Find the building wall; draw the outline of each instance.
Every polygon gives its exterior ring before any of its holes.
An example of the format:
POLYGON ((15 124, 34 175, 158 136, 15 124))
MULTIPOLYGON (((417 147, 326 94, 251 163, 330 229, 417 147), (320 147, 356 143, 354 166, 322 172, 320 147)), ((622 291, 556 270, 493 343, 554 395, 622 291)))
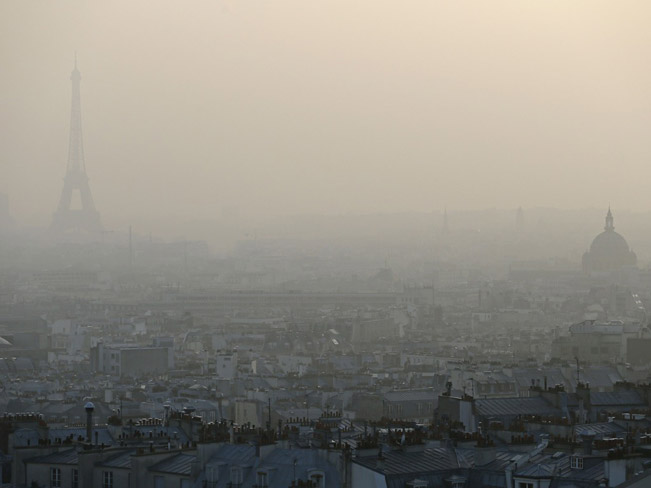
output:
POLYGON ((651 357, 648 352, 651 351, 651 339, 645 338, 628 338, 627 343, 627 362, 637 366, 642 366, 651 363, 651 357))
POLYGON ((166 473, 157 473, 155 472, 150 474, 150 479, 146 486, 156 488, 190 488, 192 485, 190 477, 183 476, 166 473))
POLYGON ((243 425, 249 423, 256 426, 263 426, 262 413, 262 402, 251 400, 241 400, 235 402, 235 422, 239 425, 243 425))
POLYGON ((221 379, 231 380, 235 378, 237 374, 238 358, 236 353, 231 354, 218 354, 216 358, 216 376, 221 379))
POLYGON ((28 463, 26 466, 26 486, 30 486, 34 483, 36 483, 40 486, 50 487, 50 472, 51 468, 58 468, 61 472, 61 487, 70 487, 72 479, 72 470, 78 468, 75 466, 28 463))
MULTIPOLYGON (((131 485, 130 481, 131 477, 131 469, 120 469, 108 467, 97 466, 93 471, 93 482, 92 486, 103 487, 103 472, 109 472, 113 474, 113 488, 129 488, 131 485)), ((62 485, 62 487, 69 486, 71 485, 62 485)))
POLYGON ((120 351, 120 375, 127 375, 138 376, 151 373, 158 374, 164 373, 168 371, 168 361, 169 357, 167 348, 125 348, 120 351))
POLYGON ((574 360, 575 357, 579 357, 582 361, 601 362, 615 358, 621 358, 622 344, 622 339, 621 335, 604 334, 595 333, 593 334, 578 334, 567 337, 560 338, 552 342, 552 357, 561 359, 574 360))
POLYGON ((351 486, 355 488, 387 488, 386 477, 380 473, 368 469, 355 463, 352 463, 351 476, 352 479, 351 486))

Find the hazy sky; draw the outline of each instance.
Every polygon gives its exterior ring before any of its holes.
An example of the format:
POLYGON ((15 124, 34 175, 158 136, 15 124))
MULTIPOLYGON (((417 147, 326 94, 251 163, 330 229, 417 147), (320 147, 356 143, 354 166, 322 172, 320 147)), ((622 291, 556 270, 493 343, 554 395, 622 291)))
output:
POLYGON ((651 210, 651 136, 651 1, 541 1, 223 0, 111 0, 4 0, 0 5, 0 191, 8 192, 13 215, 31 224, 47 224, 58 201, 67 159, 71 71, 76 50, 82 77, 82 107, 87 171, 97 207, 108 226, 153 216, 174 219, 219 217, 225 208, 239 207, 241 214, 355 213, 521 206, 602 207, 651 210))

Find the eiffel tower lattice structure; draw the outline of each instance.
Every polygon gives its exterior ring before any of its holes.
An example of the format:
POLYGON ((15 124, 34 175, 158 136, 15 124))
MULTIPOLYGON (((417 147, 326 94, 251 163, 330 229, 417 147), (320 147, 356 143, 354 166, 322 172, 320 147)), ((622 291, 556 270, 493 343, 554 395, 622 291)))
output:
POLYGON ((63 188, 57 209, 54 214, 51 229, 56 232, 85 231, 90 232, 102 232, 102 226, 100 216, 95 208, 89 185, 85 166, 81 118, 80 85, 81 76, 75 58, 75 65, 71 74, 72 90, 71 112, 68 159, 63 188), (75 192, 79 192, 80 208, 72 208, 73 195, 75 192))

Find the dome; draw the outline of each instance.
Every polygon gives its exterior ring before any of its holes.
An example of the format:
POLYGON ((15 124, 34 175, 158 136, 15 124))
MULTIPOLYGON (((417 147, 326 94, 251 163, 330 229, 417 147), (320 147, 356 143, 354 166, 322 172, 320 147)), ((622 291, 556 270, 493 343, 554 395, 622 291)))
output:
POLYGON ((611 231, 606 230, 595 237, 590 247, 590 253, 596 256, 625 256, 630 252, 628 244, 623 236, 613 230, 611 231))
POLYGON ((596 236, 591 244, 589 252, 586 252, 583 257, 583 270, 589 273, 596 271, 601 272, 615 271, 624 266, 634 266, 637 261, 636 255, 631 251, 625 238, 614 230, 614 219, 609 208, 606 218, 606 224, 603 232, 596 236))

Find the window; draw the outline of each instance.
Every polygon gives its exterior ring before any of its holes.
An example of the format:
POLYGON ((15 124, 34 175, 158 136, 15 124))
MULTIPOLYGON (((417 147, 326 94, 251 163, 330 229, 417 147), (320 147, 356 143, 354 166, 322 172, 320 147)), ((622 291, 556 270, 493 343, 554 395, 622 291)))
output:
POLYGON ((414 479, 414 480, 407 482, 406 485, 407 488, 427 488, 428 483, 426 482, 428 481, 418 479, 414 479))
POLYGON ((191 488, 191 481, 188 479, 181 479, 180 482, 180 488, 191 488))
POLYGON ((114 487, 113 482, 113 472, 111 471, 105 471, 103 472, 102 481, 102 488, 112 488, 114 487))
POLYGON ((531 482, 519 482, 518 487, 519 488, 534 488, 534 484, 531 482))
POLYGON ((309 478, 312 483, 313 487, 318 488, 324 488, 325 484, 325 477, 323 472, 321 471, 317 471, 309 473, 309 478))
POLYGON ((231 467, 230 474, 230 481, 233 487, 242 485, 242 479, 243 477, 242 472, 242 468, 238 466, 233 466, 235 467, 231 467))
POLYGON ((257 484, 258 488, 267 488, 268 486, 268 473, 264 471, 258 471, 257 474, 257 484))
POLYGON ((583 469, 583 458, 579 456, 572 456, 571 459, 571 468, 574 469, 583 469))
POLYGON ((218 466, 212 465, 207 465, 205 470, 206 474, 206 480, 210 487, 211 486, 215 486, 217 481, 218 481, 218 466))
POLYGON ((164 488, 164 481, 165 481, 163 476, 157 476, 154 476, 154 488, 164 488))
POLYGON ((50 468, 50 487, 53 488, 60 488, 61 486, 61 469, 59 468, 50 468))
POLYGON ((72 469, 71 478, 71 488, 79 488, 79 474, 78 469, 72 469))

